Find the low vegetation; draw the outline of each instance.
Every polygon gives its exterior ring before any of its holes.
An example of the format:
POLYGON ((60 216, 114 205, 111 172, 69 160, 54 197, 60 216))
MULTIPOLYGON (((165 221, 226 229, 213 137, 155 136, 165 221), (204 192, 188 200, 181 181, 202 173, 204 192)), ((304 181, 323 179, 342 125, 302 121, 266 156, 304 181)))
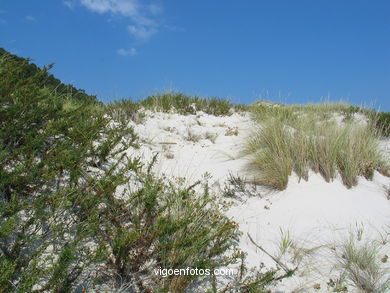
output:
MULTIPOLYGON (((96 102, 96 96, 86 94, 84 90, 76 88, 69 84, 65 84, 51 74, 47 70, 43 73, 38 66, 30 62, 25 65, 23 71, 18 72, 19 78, 24 79, 35 76, 34 78, 41 84, 44 84, 46 88, 56 94, 72 98, 72 99, 82 101, 92 101, 96 102), (38 78, 36 75, 40 73, 38 78)), ((24 58, 11 54, 2 48, 0 48, 0 58, 7 57, 5 58, 10 59, 18 63, 27 61, 24 58)), ((49 65, 47 69, 51 69, 52 65, 49 65)), ((102 103, 97 103, 102 106, 102 103)))
MULTIPOLYGON (((91 98, 81 99, 65 93, 59 93, 44 83, 48 68, 34 70, 31 74, 24 74, 31 68, 28 60, 16 59, 4 53, 0 61, 0 292, 67 292, 97 290, 109 291, 156 292, 181 292, 198 284, 208 276, 170 276, 165 278, 154 273, 155 269, 178 269, 190 267, 213 269, 239 261, 244 255, 235 249, 239 235, 237 224, 223 215, 224 204, 210 195, 207 180, 188 186, 184 185, 184 181, 158 177, 152 172, 155 159, 146 165, 139 157, 127 157, 125 149, 138 147, 138 138, 132 127, 128 127, 127 118, 142 119, 142 115, 132 116, 140 106, 156 107, 155 98, 139 104, 128 101, 114 103, 107 107, 91 98), (122 118, 112 121, 114 115, 122 118), (119 105, 126 105, 120 110, 119 105)), ((249 287, 260 292, 269 284, 276 281, 275 272, 271 271, 245 278, 243 272, 231 286, 238 290, 249 287)), ((227 114, 227 103, 213 100, 206 105, 215 114, 227 114)), ((216 290, 215 283, 210 282, 210 290, 216 290)), ((199 105, 205 102, 198 100, 199 105)))
MULTIPOLYGON (((388 173, 388 167, 379 154, 377 146, 378 139, 389 134, 389 113, 378 113, 342 103, 300 106, 258 103, 251 106, 235 105, 226 100, 214 98, 206 99, 175 93, 154 95, 138 102, 123 100, 104 105, 82 91, 61 83, 48 73, 49 68, 40 69, 24 59, 0 51, 0 288, 0 292, 67 292, 95 290, 121 292, 182 292, 196 288, 211 292, 266 292, 270 285, 294 274, 297 268, 287 268, 279 259, 268 254, 278 265, 279 269, 271 270, 251 271, 245 267, 245 254, 236 248, 240 235, 237 224, 224 215, 226 197, 259 196, 256 186, 252 181, 231 175, 220 199, 209 193, 209 186, 206 178, 190 186, 184 184, 185 180, 156 176, 153 169, 157 156, 148 164, 139 157, 127 157, 127 148, 138 148, 140 140, 128 122, 142 123, 146 116, 146 110, 194 114, 199 111, 218 116, 231 115, 234 111, 251 110, 257 127, 245 146, 245 151, 251 158, 251 168, 256 171, 258 183, 280 189, 287 187, 289 177, 293 172, 301 179, 307 180, 310 170, 320 173, 328 182, 340 175, 347 188, 356 185, 359 175, 371 179, 375 170, 388 173), (218 287, 214 276, 174 275, 166 277, 156 274, 155 270, 192 268, 209 269, 224 267, 234 263, 240 268, 225 288, 218 287)), ((388 286, 378 259, 378 251, 373 246, 363 246, 353 240, 342 246, 342 256, 338 264, 355 287, 368 292, 378 292, 388 286)), ((195 142, 205 138, 215 143, 218 134, 209 132, 199 135, 188 129, 186 139, 195 142)), ((294 246, 289 233, 281 231, 281 255, 294 246)), ((173 159, 174 155, 168 146, 162 146, 166 159, 173 159)), ((229 127, 224 135, 238 135, 238 127, 229 127)), ((264 251, 262 247, 251 240, 255 246, 264 251)))
POLYGON ((380 130, 383 137, 390 137, 390 112, 378 112, 374 118, 375 120, 376 128, 380 130))
POLYGON ((196 114, 197 111, 202 111, 208 114, 218 116, 229 116, 235 111, 247 110, 248 105, 232 104, 228 99, 210 98, 202 98, 195 96, 189 96, 181 93, 169 92, 162 94, 158 94, 150 96, 145 99, 135 102, 131 100, 125 99, 118 101, 111 102, 107 108, 109 114, 117 120, 121 119, 132 120, 136 122, 142 121, 144 117, 144 110, 150 110, 164 112, 175 112, 183 115, 196 114))
POLYGON ((343 272, 343 279, 352 286, 361 292, 370 292, 374 293, 387 292, 390 287, 390 281, 387 276, 388 270, 383 260, 383 256, 380 252, 380 246, 373 242, 357 240, 352 234, 348 239, 347 239, 336 248, 335 253, 337 262, 336 267, 343 272))
POLYGON ((218 116, 231 115, 233 110, 242 110, 246 108, 246 105, 233 104, 228 100, 224 99, 216 98, 215 97, 206 99, 195 96, 190 96, 179 93, 171 92, 172 93, 159 94, 150 96, 145 99, 140 101, 140 105, 147 109, 165 112, 175 111, 181 114, 194 114, 198 111, 202 111, 206 113, 211 115, 218 116))
POLYGON ((207 139, 214 144, 215 144, 216 140, 218 136, 218 134, 216 133, 211 132, 207 132, 205 133, 204 134, 204 138, 207 139))
POLYGON ((371 180, 375 169, 387 175, 389 167, 381 157, 377 144, 382 132, 376 128, 375 120, 364 115, 363 111, 352 109, 346 104, 329 104, 298 106, 292 106, 260 103, 253 105, 252 111, 253 117, 258 126, 253 132, 244 149, 244 153, 251 156, 251 170, 257 170, 257 183, 281 190, 286 188, 289 177, 293 172, 301 179, 308 180, 309 170, 320 173, 328 183, 339 174, 347 188, 356 185, 359 175, 371 180))

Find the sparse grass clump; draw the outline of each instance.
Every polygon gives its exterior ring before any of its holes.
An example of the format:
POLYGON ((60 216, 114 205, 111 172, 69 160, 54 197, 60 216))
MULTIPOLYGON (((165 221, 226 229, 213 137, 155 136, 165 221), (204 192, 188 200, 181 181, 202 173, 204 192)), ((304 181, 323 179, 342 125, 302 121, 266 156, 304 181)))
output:
POLYGON ((351 284, 361 292, 375 293, 383 292, 387 292, 390 287, 390 280, 386 277, 387 271, 381 260, 382 256, 381 256, 379 248, 375 242, 365 242, 357 241, 352 235, 348 240, 344 241, 336 251, 337 266, 343 271, 346 279, 351 282, 351 284))
POLYGON ((233 110, 246 110, 246 106, 239 104, 232 104, 229 100, 212 97, 213 98, 202 98, 195 96, 189 96, 182 93, 171 93, 159 94, 150 96, 139 102, 140 105, 147 109, 165 112, 175 111, 183 115, 190 114, 194 114, 198 111, 202 111, 208 114, 219 116, 231 115, 233 110))
POLYGON ((114 101, 106 106, 108 114, 115 120, 126 126, 129 121, 133 121, 136 123, 141 123, 145 117, 144 113, 140 111, 140 105, 137 103, 127 99, 123 99, 119 101, 114 101))
POLYGON ((207 132, 204 134, 204 138, 210 140, 214 145, 218 136, 218 134, 216 133, 211 132, 207 132))
POLYGON ((189 127, 187 129, 187 133, 185 138, 187 141, 196 142, 200 141, 202 138, 202 136, 196 133, 189 127))
POLYGON ((308 173, 310 169, 322 175, 327 182, 333 180, 339 173, 345 185, 350 188, 356 184, 358 176, 363 176, 367 179, 371 179, 375 170, 384 172, 388 167, 382 159, 378 149, 378 140, 380 134, 371 120, 360 122, 353 119, 344 119, 343 113, 349 108, 343 104, 331 104, 300 106, 272 105, 257 104, 253 108, 253 116, 258 126, 246 144, 245 153, 251 155, 251 167, 258 170, 258 183, 282 190, 286 188, 288 179, 292 172, 296 173, 299 179, 308 179, 308 173))
POLYGON ((238 127, 228 127, 225 132, 225 136, 237 136, 239 134, 238 127))
POLYGON ((240 196, 258 196, 259 192, 257 191, 256 186, 252 184, 250 186, 248 183, 246 179, 239 177, 241 176, 236 176, 229 172, 229 176, 222 190, 222 196, 226 197, 235 198, 240 198, 240 196))

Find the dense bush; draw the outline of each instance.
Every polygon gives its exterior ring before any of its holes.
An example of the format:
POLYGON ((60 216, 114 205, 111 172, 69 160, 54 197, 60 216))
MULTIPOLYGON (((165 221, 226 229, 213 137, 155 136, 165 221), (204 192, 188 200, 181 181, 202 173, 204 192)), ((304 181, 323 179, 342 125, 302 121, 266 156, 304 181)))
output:
MULTIPOLYGON (((75 87, 69 84, 65 84, 46 71, 45 74, 41 72, 39 78, 39 82, 45 84, 45 86, 57 94, 65 95, 74 99, 79 100, 83 100, 96 101, 96 97, 91 95, 86 94, 84 90, 75 88, 75 87)), ((20 78, 24 79, 32 76, 37 74, 40 70, 38 66, 33 63, 28 63, 23 66, 23 70, 18 72, 20 78)), ((2 48, 0 48, 0 58, 7 56, 7 58, 12 60, 17 63, 22 63, 26 62, 26 59, 17 56, 9 53, 2 48)))
POLYGON ((82 103, 77 110, 63 110, 63 100, 54 94, 52 90, 43 86, 41 77, 47 74, 47 69, 40 70, 29 76, 24 76, 28 62, 19 62, 4 55, 0 62, 0 159, 1 163, 0 178, 1 203, 0 208, 0 266, 2 272, 6 272, 0 280, 1 291, 6 292, 14 291, 23 292, 32 291, 37 286, 58 291, 65 290, 79 275, 88 261, 94 259, 94 253, 80 249, 82 244, 90 235, 87 221, 81 221, 88 213, 90 207, 88 202, 91 186, 90 182, 85 178, 89 166, 97 163, 101 149, 92 143, 99 138, 103 129, 107 122, 102 116, 94 116, 90 109, 94 102, 82 103))

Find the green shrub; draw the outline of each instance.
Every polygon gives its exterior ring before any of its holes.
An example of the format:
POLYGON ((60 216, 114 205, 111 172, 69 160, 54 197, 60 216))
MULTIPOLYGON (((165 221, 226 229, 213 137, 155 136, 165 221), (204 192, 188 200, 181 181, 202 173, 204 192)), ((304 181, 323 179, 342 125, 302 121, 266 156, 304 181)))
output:
POLYGON ((24 76, 28 62, 18 62, 4 55, 0 60, 0 192, 1 196, 0 215, 0 265, 7 276, 0 279, 0 292, 30 292, 37 289, 59 291, 67 291, 71 283, 80 275, 87 263, 94 258, 94 252, 89 253, 82 248, 83 241, 91 236, 88 222, 82 221, 85 210, 89 208, 88 201, 97 196, 85 180, 85 175, 89 167, 97 161, 102 149, 92 143, 99 139, 108 121, 96 113, 93 100, 75 101, 66 100, 44 86, 42 76, 47 76, 46 69, 37 71, 32 75, 24 76))
MULTIPOLYGON (((158 291, 181 292, 197 280, 196 276, 176 276, 165 278, 155 276, 153 268, 178 268, 195 267, 212 269, 235 261, 236 257, 230 254, 238 240, 238 226, 222 214, 222 207, 208 192, 208 186, 204 182, 203 192, 195 192, 195 186, 186 187, 182 183, 156 177, 152 171, 152 164, 145 167, 139 158, 128 158, 123 151, 136 143, 137 138, 132 129, 122 125, 116 126, 100 111, 100 105, 90 100, 80 101, 58 95, 41 84, 41 76, 46 74, 46 68, 26 77, 21 76, 29 62, 20 63, 3 56, 0 60, 0 285, 0 292, 73 292, 79 284, 85 284, 83 290, 93 290, 93 283, 99 288, 108 280, 111 284, 110 291, 122 287, 123 282, 134 291, 158 291), (123 136, 128 136, 128 144, 124 144, 123 136)), ((128 104, 128 111, 134 105, 128 104)))
POLYGON ((203 193, 199 194, 194 191, 195 185, 186 188, 180 181, 167 183, 167 178, 158 178, 145 170, 144 175, 139 175, 135 183, 141 187, 135 192, 130 185, 122 191, 121 200, 113 197, 107 198, 106 207, 100 212, 103 225, 99 226, 96 241, 105 245, 113 255, 113 261, 106 264, 118 275, 118 280, 137 285, 132 285, 133 289, 142 289, 148 291, 164 290, 171 292, 181 292, 201 276, 170 276, 166 277, 155 275, 154 271, 160 269, 185 269, 189 267, 201 269, 212 269, 234 262, 237 257, 226 254, 238 239, 237 225, 221 214, 221 207, 214 198, 208 192, 208 188, 203 188, 203 193), (145 274, 151 278, 147 282, 143 281, 145 274), (111 217, 117 218, 114 222, 111 217))

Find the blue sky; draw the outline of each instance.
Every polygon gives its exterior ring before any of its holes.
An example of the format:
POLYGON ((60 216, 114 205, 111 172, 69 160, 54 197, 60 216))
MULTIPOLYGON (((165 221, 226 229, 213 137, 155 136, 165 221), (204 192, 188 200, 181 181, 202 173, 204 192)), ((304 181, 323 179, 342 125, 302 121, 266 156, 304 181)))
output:
POLYGON ((289 103, 319 102, 327 99, 336 100, 344 99, 354 104, 379 107, 390 112, 390 0, 368 0, 271 0, 226 0, 222 1, 184 0, 0 0, 0 46, 20 56, 33 58, 38 65, 57 63, 51 72, 66 83, 71 83, 104 101, 122 98, 142 98, 153 93, 174 90, 194 95, 226 97, 236 102, 250 103, 260 98, 289 103))

